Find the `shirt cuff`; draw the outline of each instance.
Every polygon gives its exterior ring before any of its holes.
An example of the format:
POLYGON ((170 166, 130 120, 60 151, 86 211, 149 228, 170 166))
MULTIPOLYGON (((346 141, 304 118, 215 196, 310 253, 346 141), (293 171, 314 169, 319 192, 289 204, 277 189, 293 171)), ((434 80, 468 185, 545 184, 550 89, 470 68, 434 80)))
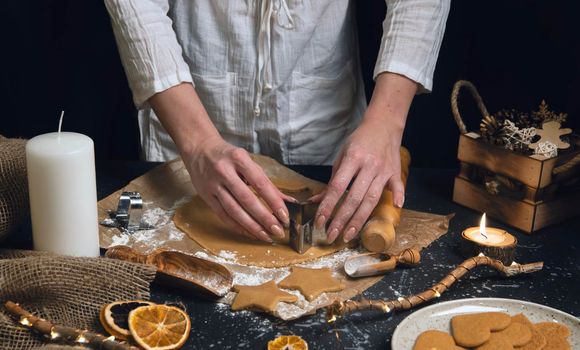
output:
POLYGON ((388 72, 394 73, 402 75, 415 82, 420 85, 417 90, 417 94, 430 93, 432 90, 432 85, 433 83, 432 78, 405 63, 398 61, 394 61, 382 62, 375 66, 373 77, 374 81, 381 73, 388 72))
POLYGON ((133 98, 134 103, 138 110, 149 108, 148 99, 155 94, 166 90, 174 86, 176 86, 182 83, 190 83, 195 86, 190 72, 185 70, 181 70, 173 74, 155 78, 153 80, 141 82, 132 86, 133 98))

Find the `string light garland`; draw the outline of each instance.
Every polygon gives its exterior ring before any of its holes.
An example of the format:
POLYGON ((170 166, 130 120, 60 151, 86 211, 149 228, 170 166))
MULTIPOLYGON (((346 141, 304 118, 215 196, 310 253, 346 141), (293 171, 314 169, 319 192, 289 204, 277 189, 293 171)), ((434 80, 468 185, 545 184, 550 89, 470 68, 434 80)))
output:
POLYGON ((4 305, 6 309, 11 315, 17 319, 20 324, 36 331, 53 341, 61 341, 70 344, 87 344, 99 349, 108 350, 139 350, 139 348, 126 343, 122 343, 115 340, 114 336, 109 337, 86 330, 82 330, 64 326, 55 325, 44 319, 35 316, 21 307, 20 305, 11 301, 7 301, 4 305))
POLYGON ((493 268, 503 275, 507 277, 539 271, 543 268, 543 262, 538 262, 527 264, 519 264, 514 262, 509 266, 505 266, 498 260, 492 259, 482 254, 477 256, 470 258, 460 264, 445 277, 433 286, 418 294, 406 297, 400 297, 395 300, 367 300, 365 299, 357 301, 353 300, 337 301, 327 307, 327 319, 329 323, 335 322, 337 318, 361 310, 377 310, 385 313, 389 313, 396 310, 407 310, 439 297, 446 291, 456 282, 468 273, 479 266, 488 266, 493 268))

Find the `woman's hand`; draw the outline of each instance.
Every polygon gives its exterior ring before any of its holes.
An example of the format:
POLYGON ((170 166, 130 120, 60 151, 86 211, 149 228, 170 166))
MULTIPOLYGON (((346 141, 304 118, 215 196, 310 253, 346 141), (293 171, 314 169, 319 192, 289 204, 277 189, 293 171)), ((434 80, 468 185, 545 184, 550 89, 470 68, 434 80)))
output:
POLYGON ((373 97, 361 124, 348 138, 333 165, 333 173, 327 188, 323 193, 312 198, 313 201, 320 201, 315 223, 317 228, 323 228, 333 212, 334 216, 327 229, 328 241, 332 242, 342 233, 344 241, 348 242, 357 236, 377 203, 385 186, 393 192, 395 205, 402 208, 404 201, 404 186, 401 180, 400 157, 400 147, 406 118, 410 104, 417 88, 417 84, 403 76, 391 73, 383 73, 378 77, 373 97), (345 194, 350 183, 350 190, 345 194))
POLYGON ((222 220, 230 225, 238 232, 252 238, 272 242, 270 235, 284 237, 282 225, 288 225, 289 215, 283 200, 293 201, 294 199, 281 193, 266 176, 263 170, 253 161, 245 150, 233 146, 222 139, 209 117, 192 85, 188 83, 183 83, 151 96, 149 101, 163 125, 173 139, 177 146, 197 192, 201 197, 222 220))
POLYGON ((265 174, 262 168, 253 161, 246 150, 234 146, 226 142, 220 136, 204 140, 194 147, 188 156, 184 157, 184 161, 189 172, 196 191, 219 217, 239 232, 251 238, 272 242, 271 235, 281 238, 285 235, 281 224, 288 225, 289 217, 284 201, 293 199, 281 193, 272 183, 265 174))

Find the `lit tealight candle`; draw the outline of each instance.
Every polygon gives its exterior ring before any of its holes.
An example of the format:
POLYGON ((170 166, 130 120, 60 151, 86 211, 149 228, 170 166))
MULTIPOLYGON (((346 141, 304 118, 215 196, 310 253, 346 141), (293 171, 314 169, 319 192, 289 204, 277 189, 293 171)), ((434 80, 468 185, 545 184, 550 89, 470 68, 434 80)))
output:
POLYGON ((69 132, 61 132, 62 114, 58 132, 40 135, 28 141, 26 148, 28 178, 34 249, 66 255, 96 257, 99 253, 98 219, 93 141, 85 135, 69 132))
POLYGON ((484 212, 479 227, 472 227, 468 228, 462 232, 463 249, 466 254, 472 256, 481 253, 492 258, 500 260, 507 265, 511 264, 517 243, 517 239, 506 231, 496 228, 486 227, 486 216, 484 212))

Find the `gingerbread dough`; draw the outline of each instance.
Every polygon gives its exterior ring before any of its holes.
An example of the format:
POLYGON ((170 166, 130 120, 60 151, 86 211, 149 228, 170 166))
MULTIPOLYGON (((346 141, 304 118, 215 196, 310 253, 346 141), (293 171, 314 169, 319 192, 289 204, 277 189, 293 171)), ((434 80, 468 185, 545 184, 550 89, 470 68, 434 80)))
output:
POLYGON ((278 303, 282 301, 294 303, 299 299, 296 296, 280 290, 273 280, 261 285, 253 286, 245 286, 235 285, 232 289, 238 293, 231 306, 233 310, 238 310, 250 308, 258 308, 266 311, 273 312, 276 310, 278 303))
POLYGON ((316 269, 312 269, 297 267, 292 267, 291 274, 281 281, 278 285, 282 288, 299 290, 305 297, 309 301, 313 301, 324 292, 337 292, 344 289, 344 284, 339 280, 332 276, 332 270, 328 268, 316 269))
MULTIPOLYGON (((283 267, 316 259, 320 257, 334 253, 344 248, 346 244, 339 239, 333 245, 313 247, 303 254, 299 254, 288 245, 288 238, 277 241, 273 244, 252 240, 236 233, 219 219, 200 197, 194 196, 190 202, 177 209, 173 219, 176 226, 202 247, 214 254, 219 256, 222 251, 235 254, 237 262, 241 264, 264 267, 283 267)), ((283 178, 271 178, 274 184, 283 192, 298 192, 318 193, 323 186, 305 184, 305 181, 313 181, 303 178, 305 180, 288 177, 283 178)))

